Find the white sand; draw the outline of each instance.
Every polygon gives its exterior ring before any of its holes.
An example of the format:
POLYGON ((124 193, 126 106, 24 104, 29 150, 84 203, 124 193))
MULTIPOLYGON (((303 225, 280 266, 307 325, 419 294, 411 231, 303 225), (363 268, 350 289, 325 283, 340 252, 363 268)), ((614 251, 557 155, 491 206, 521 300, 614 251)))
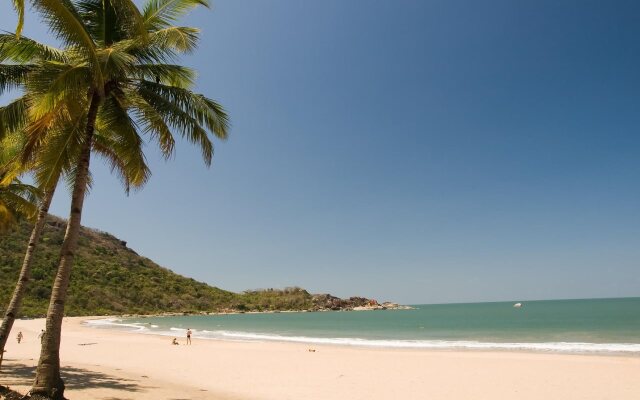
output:
MULTIPOLYGON (((327 400, 492 399, 598 399, 633 400, 640 399, 640 357, 545 354, 509 352, 439 351, 380 349, 272 343, 243 343, 194 339, 193 346, 171 346, 169 337, 136 334, 81 326, 80 318, 67 318, 64 323, 61 353, 64 377, 67 384, 66 396, 72 400, 87 399, 117 400, 136 399, 186 399, 327 400), (318 351, 309 352, 310 346, 318 351)), ((16 321, 6 353, 0 383, 25 393, 30 386, 39 354, 38 332, 44 325, 44 320, 16 321), (26 337, 19 346, 14 337, 20 329, 26 337)))

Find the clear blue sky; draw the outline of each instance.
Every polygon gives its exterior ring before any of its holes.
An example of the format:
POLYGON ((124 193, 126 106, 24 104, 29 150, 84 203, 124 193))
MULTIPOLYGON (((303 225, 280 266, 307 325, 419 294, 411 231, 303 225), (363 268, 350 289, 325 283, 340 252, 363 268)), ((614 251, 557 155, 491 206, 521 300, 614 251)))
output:
MULTIPOLYGON (((338 0, 310 1, 216 0, 214 10, 197 10, 185 23, 203 28, 200 50, 184 62, 200 71, 197 89, 225 104, 234 125, 228 142, 217 143, 213 167, 205 169, 196 150, 181 142, 174 160, 164 163, 152 147, 147 148, 154 175, 144 191, 126 196, 100 160, 93 165, 95 184, 86 203, 83 224, 114 233, 138 252, 179 273, 230 290, 298 285, 315 292, 364 296, 410 303, 622 296, 640 296, 640 3, 636 1, 410 1, 338 0)), ((27 34, 45 40, 46 32, 31 13, 27 19, 27 34)), ((61 190, 51 210, 58 215, 67 216, 69 195, 61 190)), ((16 17, 3 0, 0 27, 11 31, 16 17)))

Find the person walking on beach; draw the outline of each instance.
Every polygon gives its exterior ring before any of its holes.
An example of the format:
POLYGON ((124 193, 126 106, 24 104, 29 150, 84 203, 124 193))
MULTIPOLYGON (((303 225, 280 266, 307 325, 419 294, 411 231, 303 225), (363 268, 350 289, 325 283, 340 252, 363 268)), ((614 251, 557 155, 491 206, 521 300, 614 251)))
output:
POLYGON ((45 336, 46 332, 43 328, 38 336, 39 340, 40 338, 41 343, 42 343, 44 339, 44 334, 45 336))
POLYGON ((191 338, 192 332, 189 327, 186 334, 187 336, 187 345, 190 345, 191 343, 191 338))
POLYGON ((20 331, 17 336, 17 340, 18 344, 20 344, 22 339, 23 339, 23 335, 21 331, 20 331))

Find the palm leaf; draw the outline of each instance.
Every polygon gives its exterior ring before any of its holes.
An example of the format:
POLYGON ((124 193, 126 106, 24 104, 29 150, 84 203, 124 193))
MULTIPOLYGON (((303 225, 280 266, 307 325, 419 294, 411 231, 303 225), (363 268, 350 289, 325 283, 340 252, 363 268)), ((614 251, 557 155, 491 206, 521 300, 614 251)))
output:
POLYGON ((129 75, 135 62, 134 56, 116 47, 109 47, 107 48, 98 50, 98 58, 100 61, 102 71, 104 76, 107 80, 129 75))
POLYGON ((209 0, 149 0, 144 7, 143 16, 145 24, 149 30, 155 30, 167 27, 185 15, 195 7, 200 6, 209 7, 209 0))
POLYGON ((20 36, 23 29, 24 23, 25 7, 24 0, 12 0, 14 8, 16 11, 18 15, 18 22, 16 28, 16 36, 20 36))
POLYGON ((95 86, 101 90, 104 85, 104 81, 98 61, 95 43, 83 22, 77 10, 71 0, 39 0, 33 2, 34 7, 37 9, 53 33, 68 46, 73 46, 86 57, 87 62, 91 65, 93 73, 92 74, 95 86))
POLYGON ((199 38, 200 30, 196 28, 189 27, 171 26, 152 32, 149 36, 150 43, 158 49, 163 49, 164 51, 171 50, 180 53, 191 53, 196 49, 199 38))
POLYGON ((33 119, 38 120, 43 116, 59 110, 64 107, 76 106, 81 109, 87 102, 86 93, 90 90, 92 81, 91 70, 87 64, 64 64, 53 62, 44 62, 31 72, 26 87, 31 97, 31 104, 30 111, 33 119))
POLYGON ((27 96, 23 96, 0 108, 0 140, 3 140, 6 135, 10 133, 19 131, 24 127, 28 120, 28 113, 29 101, 27 96))
POLYGON ((146 41, 147 30, 145 26, 143 17, 138 8, 132 0, 81 0, 76 3, 78 12, 81 17, 86 28, 95 42, 104 47, 108 47, 121 40, 131 37, 136 37, 146 41))
POLYGON ((155 108, 150 105, 141 97, 136 93, 132 91, 127 91, 126 96, 126 100, 134 117, 138 124, 142 129, 144 133, 149 135, 152 141, 156 141, 163 156, 167 159, 173 155, 175 147, 175 140, 163 117, 155 108))
POLYGON ((20 217, 32 218, 35 214, 37 210, 35 203, 39 192, 35 187, 23 184, 16 179, 9 184, 0 185, 0 232, 5 231, 20 217))
POLYGON ((123 105, 114 97, 109 97, 101 108, 96 121, 96 134, 93 149, 107 161, 113 173, 117 174, 128 193, 131 187, 140 188, 147 182, 151 174, 150 170, 146 163, 143 150, 143 142, 138 133, 136 124, 129 116, 123 105))
POLYGON ((54 47, 42 44, 36 41, 23 36, 19 37, 12 34, 0 33, 0 62, 8 60, 21 64, 34 62, 36 60, 46 60, 64 62, 68 61, 67 57, 63 51, 54 47))
POLYGON ((194 70, 183 66, 172 64, 139 64, 134 67, 133 72, 139 79, 152 81, 161 82, 169 85, 187 89, 194 86, 196 74, 194 70))
POLYGON ((213 144, 203 126, 210 129, 215 128, 222 138, 226 137, 226 122, 220 130, 220 122, 209 114, 208 110, 200 107, 204 104, 201 97, 185 90, 147 82, 142 82, 137 89, 138 95, 148 104, 155 109, 158 114, 163 116, 164 120, 190 142, 196 144, 200 147, 206 165, 210 165, 213 155, 213 144), (173 91, 178 92, 178 96, 166 96, 173 91), (159 88, 163 90, 152 90, 159 88))
POLYGON ((0 95, 6 91, 18 88, 22 86, 26 82, 26 78, 29 73, 34 70, 34 66, 28 65, 0 64, 0 95))
POLYGON ((193 93, 189 90, 177 87, 146 81, 141 81, 138 85, 138 90, 146 96, 153 94, 159 98, 164 98, 173 103, 178 107, 183 110, 200 124, 203 125, 221 139, 226 139, 228 135, 229 124, 229 120, 228 116, 220 104, 200 94, 193 93))
POLYGON ((47 188, 58 182, 60 176, 64 174, 69 175, 79 156, 79 150, 82 144, 83 138, 83 124, 86 120, 86 116, 80 116, 73 120, 67 121, 63 124, 59 124, 55 129, 50 129, 44 143, 36 149, 37 156, 32 163, 32 168, 35 181, 39 187, 47 188))

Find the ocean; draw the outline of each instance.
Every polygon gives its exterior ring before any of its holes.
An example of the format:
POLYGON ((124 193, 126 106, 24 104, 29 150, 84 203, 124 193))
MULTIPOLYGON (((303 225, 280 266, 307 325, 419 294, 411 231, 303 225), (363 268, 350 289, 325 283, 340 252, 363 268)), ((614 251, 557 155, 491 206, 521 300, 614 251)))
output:
POLYGON ((114 318, 86 321, 93 327, 107 329, 122 329, 144 334, 155 334, 183 337, 187 328, 192 330, 196 339, 251 341, 274 341, 390 348, 519 350, 547 352, 626 354, 640 356, 640 298, 524 301, 521 308, 513 308, 514 302, 502 302, 455 304, 416 305, 414 310, 274 313, 155 317, 119 319, 114 318))

